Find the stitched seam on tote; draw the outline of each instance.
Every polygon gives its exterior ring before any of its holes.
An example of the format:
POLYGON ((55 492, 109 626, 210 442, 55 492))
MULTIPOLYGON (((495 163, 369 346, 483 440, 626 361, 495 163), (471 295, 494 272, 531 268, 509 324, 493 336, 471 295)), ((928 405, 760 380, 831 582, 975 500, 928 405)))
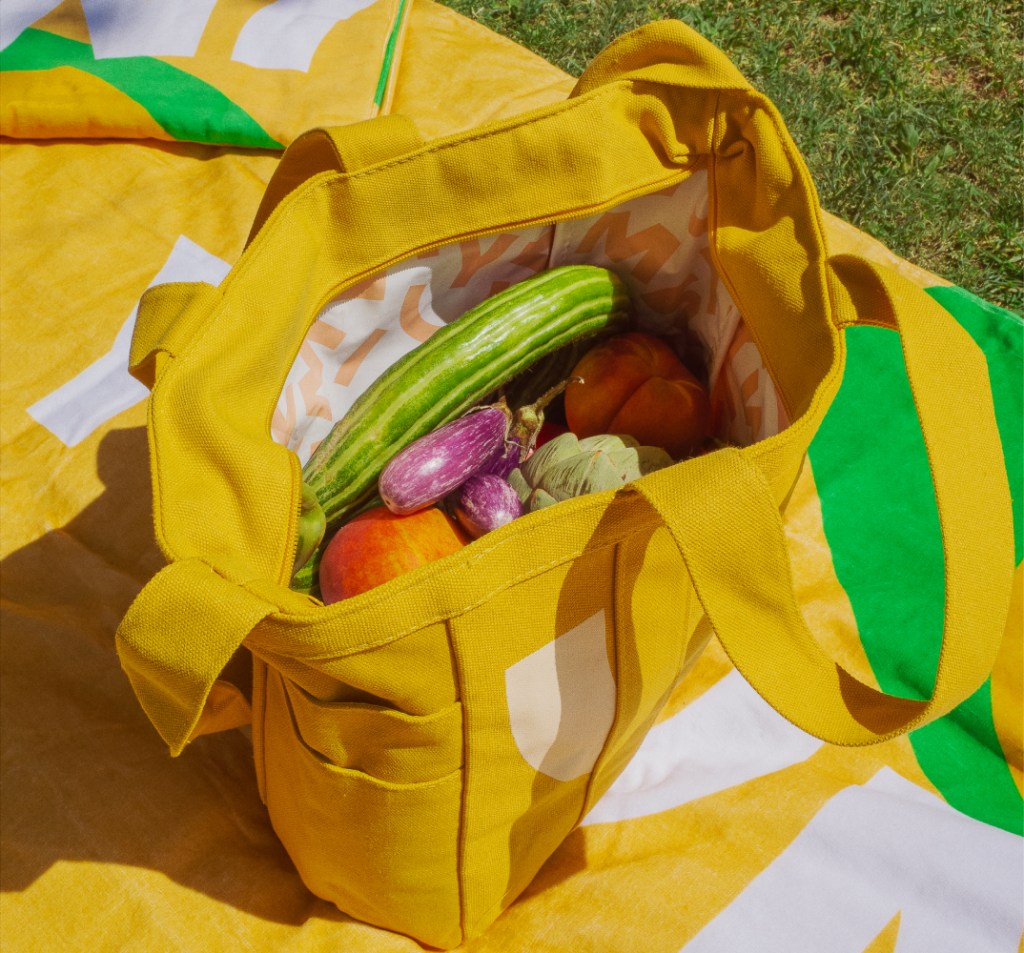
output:
MULTIPOLYGON (((316 654, 308 655, 289 652, 289 656, 306 661, 321 661, 343 658, 355 653, 389 644, 437 623, 457 618, 481 606, 499 594, 520 583, 585 554, 597 554, 618 545, 620 541, 616 540, 597 548, 583 549, 567 554, 508 580, 501 586, 489 591, 473 602, 442 612, 386 637, 349 646, 341 653, 316 654)), ((282 616, 274 614, 275 623, 291 628, 304 627, 314 620, 312 616, 282 616)))
MULTIPOLYGON (((613 719, 598 755, 588 774, 581 806, 574 827, 581 823, 592 806, 591 798, 596 778, 606 762, 612 740, 615 736, 622 720, 622 683, 620 668, 620 654, 619 635, 621 628, 619 621, 619 614, 623 601, 620 585, 621 577, 621 562, 624 557, 622 541, 617 541, 614 545, 615 551, 612 556, 612 579, 610 590, 612 597, 612 621, 614 664, 613 680, 615 687, 615 706, 613 719)), ((631 621, 630 628, 635 640, 635 627, 631 621)))
POLYGON ((839 327, 844 331, 852 327, 874 327, 886 330, 898 334, 898 331, 890 324, 881 319, 869 318, 864 319, 853 320, 842 323, 839 327))
MULTIPOLYGON (((560 120, 564 115, 593 101, 612 95, 625 87, 639 84, 661 86, 667 85, 649 80, 621 79, 576 98, 565 100, 537 115, 528 116, 513 124, 502 123, 482 130, 472 135, 458 134, 438 140, 412 152, 350 173, 327 171, 318 173, 290 192, 271 214, 249 248, 254 250, 266 242, 273 219, 286 217, 307 191, 311 191, 325 181, 340 178, 354 180, 377 174, 383 170, 395 168, 468 142, 478 142, 490 138, 507 134, 552 120, 560 120)), ((241 280, 256 254, 247 250, 237 265, 239 271, 230 273, 220 287, 226 290, 233 282, 241 280)), ((707 153, 695 153, 697 157, 707 153)))
POLYGON ((465 938, 468 927, 468 885, 465 873, 468 852, 467 845, 468 839, 466 833, 469 802, 470 767, 467 720, 469 716, 469 706, 463 701, 466 696, 463 685, 464 673, 458 654, 454 650, 454 644, 451 619, 447 619, 445 624, 447 640, 454 670, 454 679, 458 689, 462 715, 460 722, 460 737, 462 748, 461 770, 462 776, 460 787, 459 808, 456 838, 456 852, 455 879, 457 886, 459 902, 459 924, 462 937, 465 938))
MULTIPOLYGON (((709 233, 714 235, 714 239, 709 241, 709 248, 720 278, 726 286, 741 315, 745 315, 747 309, 743 305, 744 298, 739 293, 728 271, 724 266, 719 253, 718 240, 719 197, 717 167, 720 158, 718 149, 721 130, 721 102, 722 94, 720 90, 715 102, 715 114, 709 165, 712 176, 711 182, 713 187, 709 189, 709 215, 713 213, 713 224, 709 219, 709 233)), ((753 339, 759 355, 772 382, 773 387, 785 406, 791 420, 792 416, 787 395, 782 394, 777 383, 779 377, 759 340, 759 336, 744 316, 743 323, 753 339)))
POLYGON ((345 773, 353 778, 387 790, 402 790, 411 789, 422 790, 448 782, 455 776, 464 772, 464 763, 440 777, 421 781, 395 781, 380 777, 364 769, 338 763, 328 754, 321 751, 307 740, 299 722, 290 693, 284 689, 284 704, 291 729, 291 735, 308 755, 328 770, 345 773))

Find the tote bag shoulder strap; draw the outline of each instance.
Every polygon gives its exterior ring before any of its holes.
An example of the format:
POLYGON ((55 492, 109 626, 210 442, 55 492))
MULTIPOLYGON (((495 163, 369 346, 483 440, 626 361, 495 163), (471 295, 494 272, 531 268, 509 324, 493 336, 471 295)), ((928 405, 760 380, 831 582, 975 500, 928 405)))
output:
POLYGON ((225 579, 197 559, 174 561, 155 575, 140 592, 119 625, 116 636, 116 646, 120 662, 144 711, 174 755, 180 754, 192 736, 215 681, 247 634, 278 607, 245 588, 225 579))
MULTIPOLYGON (((413 121, 401 115, 388 115, 350 125, 312 129, 299 136, 285 151, 263 195, 246 243, 250 244, 275 209, 295 188, 322 173, 354 172, 400 156, 421 146, 423 141, 413 121)), ((129 360, 129 371, 151 390, 164 360, 175 357, 187 345, 220 300, 220 290, 206 282, 169 282, 149 288, 142 297, 134 329, 129 360)))
POLYGON ((312 129, 299 136, 290 144, 269 183, 254 219, 247 244, 251 242, 274 210, 295 188, 321 173, 352 172, 401 156, 421 146, 423 141, 413 121, 399 114, 389 114, 349 125, 312 129))
POLYGON ((991 672, 1005 626, 1014 568, 1011 505, 984 356, 962 328, 927 294, 896 273, 848 255, 830 262, 839 280, 839 321, 891 326, 901 337, 907 372, 926 445, 939 516, 945 565, 946 591, 941 649, 933 693, 924 701, 888 695, 858 681, 831 658, 811 632, 796 600, 780 512, 755 446, 744 450, 725 450, 649 476, 635 485, 662 517, 684 556, 698 596, 720 641, 739 671, 776 710, 807 732, 837 745, 863 745, 886 740, 941 716, 972 694, 991 672), (698 487, 715 487, 713 506, 699 509, 686 505, 698 487))

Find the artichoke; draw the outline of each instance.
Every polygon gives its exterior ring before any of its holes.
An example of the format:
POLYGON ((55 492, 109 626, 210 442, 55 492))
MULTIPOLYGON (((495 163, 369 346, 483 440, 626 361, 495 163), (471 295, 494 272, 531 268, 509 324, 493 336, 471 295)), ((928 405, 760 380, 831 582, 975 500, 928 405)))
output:
POLYGON ((509 475, 508 481, 518 493, 525 513, 583 494, 617 488, 650 472, 672 464, 674 460, 661 448, 642 446, 631 437, 623 435, 598 435, 580 439, 570 432, 558 436, 541 446, 518 468, 509 475))

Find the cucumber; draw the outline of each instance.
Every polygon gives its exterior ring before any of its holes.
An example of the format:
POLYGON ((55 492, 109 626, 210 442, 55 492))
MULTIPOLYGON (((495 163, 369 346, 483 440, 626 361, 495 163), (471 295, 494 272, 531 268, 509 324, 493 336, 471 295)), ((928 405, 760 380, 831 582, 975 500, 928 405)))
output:
MULTIPOLYGON (((376 495, 378 475, 393 456, 415 440, 461 415, 536 361, 574 341, 624 330, 628 322, 628 293, 622 281, 610 270, 590 265, 560 266, 518 283, 484 300, 394 363, 357 400, 316 449, 303 469, 303 481, 314 491, 326 516, 327 537, 376 495)), ((293 579, 293 588, 310 591, 315 558, 293 579)))

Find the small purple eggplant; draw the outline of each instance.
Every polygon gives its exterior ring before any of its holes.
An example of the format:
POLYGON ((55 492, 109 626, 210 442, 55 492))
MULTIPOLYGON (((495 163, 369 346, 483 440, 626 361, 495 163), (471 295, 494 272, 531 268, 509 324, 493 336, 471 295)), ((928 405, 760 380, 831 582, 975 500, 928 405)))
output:
POLYGON ((378 491, 385 505, 397 515, 407 515, 429 506, 448 495, 482 467, 503 452, 511 415, 506 405, 500 403, 473 410, 425 435, 394 456, 381 473, 378 483, 378 491))
POLYGON ((514 433, 510 433, 502 450, 483 465, 476 473, 481 474, 491 474, 503 479, 508 477, 511 472, 519 467, 529 452, 523 445, 514 433))
POLYGON ((519 497, 514 488, 503 478, 492 473, 478 473, 469 477, 452 496, 449 502, 451 511, 464 530, 473 538, 477 538, 511 521, 521 515, 522 509, 519 497))
POLYGON ((539 433, 545 418, 545 410, 549 403, 562 392, 570 382, 579 380, 579 378, 569 378, 555 385, 538 398, 534 403, 520 407, 512 414, 503 450, 482 466, 477 472, 484 474, 492 474, 505 479, 525 461, 533 450, 539 433))

